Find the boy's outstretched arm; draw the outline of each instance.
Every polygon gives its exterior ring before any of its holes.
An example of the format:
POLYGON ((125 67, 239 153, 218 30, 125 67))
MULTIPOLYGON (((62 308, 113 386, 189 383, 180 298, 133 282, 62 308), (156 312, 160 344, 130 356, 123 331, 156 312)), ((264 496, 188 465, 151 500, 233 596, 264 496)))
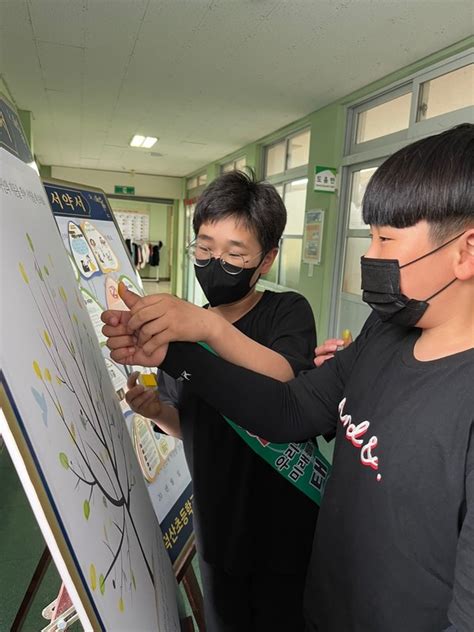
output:
POLYGON ((448 613, 450 622, 454 625, 457 632, 471 632, 474 628, 474 420, 471 429, 471 437, 466 464, 466 481, 465 485, 466 495, 466 509, 458 541, 453 593, 453 598, 448 613))
MULTIPOLYGON (((153 356, 160 347, 172 341, 206 342, 222 357, 232 363, 282 381, 288 381, 294 377, 296 371, 307 367, 301 363, 301 358, 306 356, 306 350, 299 349, 302 340, 312 341, 314 334, 314 319, 309 305, 304 298, 295 294, 292 302, 286 306, 288 314, 280 313, 274 316, 282 320, 291 317, 291 312, 298 312, 298 319, 293 318, 284 340, 274 340, 270 347, 260 344, 247 336, 215 312, 209 311, 170 295, 160 294, 140 298, 121 284, 119 290, 122 298, 131 311, 127 325, 129 334, 135 333, 137 347, 149 356, 153 356), (288 354, 287 350, 293 347, 295 351, 294 356, 287 359, 288 354)), ((108 328, 103 330, 106 336, 112 335, 112 329, 108 328)))
POLYGON ((166 373, 185 382, 187 388, 193 391, 224 415, 239 425, 263 438, 275 442, 301 441, 317 435, 334 432, 337 423, 338 405, 343 397, 344 385, 357 355, 357 342, 320 368, 304 372, 290 382, 283 383, 229 363, 198 345, 187 343, 171 343, 167 356, 161 367, 166 373))

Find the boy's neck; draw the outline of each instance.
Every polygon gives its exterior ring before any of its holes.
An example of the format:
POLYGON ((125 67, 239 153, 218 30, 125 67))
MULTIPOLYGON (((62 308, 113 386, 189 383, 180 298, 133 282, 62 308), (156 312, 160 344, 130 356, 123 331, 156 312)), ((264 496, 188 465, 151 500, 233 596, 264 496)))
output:
POLYGON ((454 310, 452 317, 433 327, 422 330, 422 334, 415 344, 414 352, 415 358, 421 361, 428 361, 442 358, 474 348, 474 309, 467 313, 460 310, 457 314, 454 310))
POLYGON ((208 308, 218 314, 228 322, 233 323, 237 321, 250 311, 251 311, 260 300, 263 295, 261 292, 257 292, 254 287, 249 294, 242 299, 234 303, 216 306, 208 308))

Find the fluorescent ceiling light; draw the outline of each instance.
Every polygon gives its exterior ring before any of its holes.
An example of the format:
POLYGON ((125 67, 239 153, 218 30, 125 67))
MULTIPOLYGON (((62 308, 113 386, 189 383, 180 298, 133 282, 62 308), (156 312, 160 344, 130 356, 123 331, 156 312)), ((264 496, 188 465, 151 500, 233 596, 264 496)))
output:
POLYGON ((138 135, 134 135, 131 141, 130 142, 130 146, 135 147, 141 147, 145 138, 144 136, 138 135))
POLYGON ((155 137, 146 137, 143 142, 142 145, 142 147, 148 149, 154 146, 158 139, 155 137))
POLYGON ((140 135, 134 135, 130 142, 130 146, 132 147, 149 149, 154 146, 158 139, 155 137, 147 137, 140 135))

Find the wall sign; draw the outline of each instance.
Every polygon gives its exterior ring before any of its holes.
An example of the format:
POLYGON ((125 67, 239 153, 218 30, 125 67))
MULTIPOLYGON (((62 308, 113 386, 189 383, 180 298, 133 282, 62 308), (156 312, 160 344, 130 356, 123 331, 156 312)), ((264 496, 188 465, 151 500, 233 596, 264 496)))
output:
POLYGON ((118 185, 114 185, 114 193, 117 194, 135 195, 135 187, 118 185))
POLYGON ((318 165, 315 167, 314 184, 314 191, 319 191, 333 193, 336 191, 336 181, 337 169, 333 167, 330 167, 318 165))

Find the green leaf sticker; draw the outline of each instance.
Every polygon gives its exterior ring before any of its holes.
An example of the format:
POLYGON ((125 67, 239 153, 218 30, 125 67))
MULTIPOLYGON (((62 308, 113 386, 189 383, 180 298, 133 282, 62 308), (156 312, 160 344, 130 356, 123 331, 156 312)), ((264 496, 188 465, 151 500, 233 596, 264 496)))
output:
POLYGON ((29 234, 27 233, 26 232, 26 236, 30 247, 33 252, 34 252, 34 246, 31 238, 29 234))
POLYGON ((90 513, 90 504, 88 500, 85 500, 83 504, 83 512, 86 519, 87 520, 89 519, 90 513))
POLYGON ((90 567, 90 574, 89 572, 90 578, 90 584, 93 591, 95 590, 97 586, 97 582, 96 571, 94 564, 91 564, 90 567))
POLYGON ((65 469, 69 469, 69 460, 66 454, 62 452, 59 455, 59 459, 61 464, 65 469))
POLYGON ((37 361, 33 361, 33 368, 35 373, 39 379, 43 380, 43 378, 41 370, 39 365, 37 361))
POLYGON ((25 283, 29 284, 29 279, 27 275, 24 267, 22 263, 20 261, 19 266, 20 272, 22 276, 25 283))
POLYGON ((101 574, 99 577, 99 588, 102 595, 105 593, 105 580, 103 575, 101 574))

